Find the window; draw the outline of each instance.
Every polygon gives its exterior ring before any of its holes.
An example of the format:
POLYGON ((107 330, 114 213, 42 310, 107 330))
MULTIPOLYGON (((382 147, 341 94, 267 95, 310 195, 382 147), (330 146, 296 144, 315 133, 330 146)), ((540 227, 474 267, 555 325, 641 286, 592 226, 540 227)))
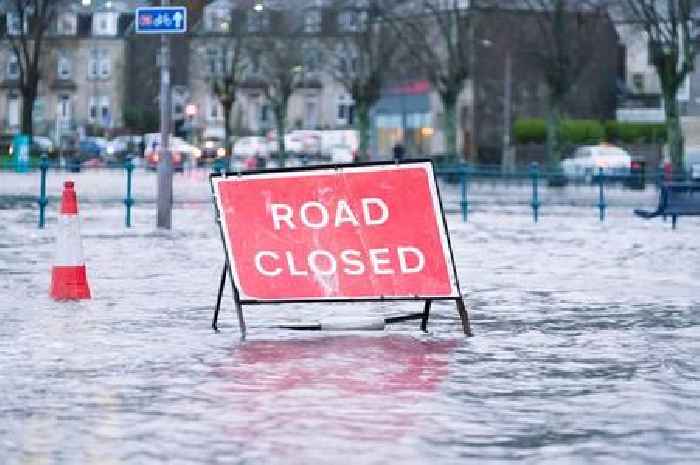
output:
POLYGON ((338 100, 338 103, 336 123, 343 126, 348 125, 352 125, 354 122, 354 111, 355 107, 353 99, 347 95, 341 95, 338 100))
POLYGON ((15 12, 8 12, 6 16, 7 26, 7 31, 8 35, 19 35, 27 32, 27 19, 25 15, 24 22, 19 14, 15 12))
POLYGON ((17 94, 10 94, 8 97, 8 126, 11 128, 18 127, 20 119, 20 111, 19 98, 17 94))
POLYGON ((632 81, 634 88, 635 91, 639 92, 643 92, 644 88, 644 77, 643 73, 633 73, 632 77, 632 81))
POLYGON ((93 123, 96 122, 98 115, 98 98, 96 97, 90 97, 89 102, 89 115, 88 117, 89 121, 93 123))
POLYGON ((311 97, 306 99, 305 104, 305 127, 309 129, 313 129, 318 125, 317 104, 315 98, 311 97))
POLYGON ((107 127, 111 127, 112 121, 112 117, 110 107, 110 101, 108 96, 102 96, 100 100, 100 124, 107 127))
POLYGON ((210 75, 222 75, 224 72, 224 52, 221 48, 217 47, 218 48, 207 48, 207 58, 208 70, 210 75))
POLYGON ((89 100, 89 116, 88 118, 91 123, 96 123, 102 126, 110 127, 112 124, 112 117, 110 105, 110 100, 108 96, 92 96, 89 100))
POLYGON ((111 63, 109 54, 106 50, 101 51, 99 63, 100 75, 101 78, 105 79, 109 77, 111 72, 111 63))
POLYGON ((304 33, 317 33, 321 32, 322 22, 322 17, 320 9, 310 9, 309 11, 308 9, 304 18, 304 33))
POLYGON ((59 79, 68 79, 71 77, 72 65, 70 58, 66 53, 59 53, 57 61, 57 75, 59 79))
POLYGON ((260 121, 262 125, 262 126, 266 126, 269 121, 269 113, 270 109, 269 105, 265 104, 263 104, 261 108, 260 115, 260 121))
POLYGON ((246 22, 246 28, 249 33, 255 33, 264 32, 269 29, 269 17, 266 11, 259 12, 255 11, 247 13, 246 22))
POLYGON ((17 57, 14 52, 10 52, 8 59, 6 73, 9 80, 19 79, 20 72, 19 63, 17 57))
POLYGON ((45 99, 42 97, 37 97, 34 102, 33 107, 33 111, 32 118, 34 122, 43 122, 45 115, 45 99))
POLYGON ((96 79, 98 77, 99 57, 99 50, 90 50, 88 60, 88 78, 92 79, 96 79))
POLYGON ((77 32, 77 18, 76 14, 72 13, 60 13, 57 18, 57 26, 56 33, 62 35, 75 35, 77 32))
POLYGON ((230 22, 231 14, 230 10, 219 8, 210 8, 205 17, 205 25, 207 30, 214 32, 220 31, 221 32, 227 32, 230 28, 230 22))
POLYGON ((88 61, 88 79, 95 79, 100 78, 105 79, 109 77, 111 72, 111 63, 109 54, 107 50, 99 49, 90 50, 88 61))
POLYGON ((310 45, 308 45, 303 47, 302 51, 303 63, 303 68, 306 73, 312 73, 318 70, 320 61, 319 53, 318 48, 310 45))
POLYGON ((356 32, 364 29, 367 22, 367 11, 345 10, 340 13, 338 19, 338 24, 340 32, 356 32))
POLYGON ((70 96, 65 94, 61 94, 58 99, 58 105, 57 114, 59 119, 63 121, 70 120, 71 116, 71 103, 70 96))
POLYGON ((450 10, 457 9, 459 10, 468 9, 470 5, 470 0, 440 0, 439 7, 443 10, 450 10))
POLYGON ((117 35, 117 22, 118 14, 114 12, 98 12, 93 15, 93 35, 117 35))

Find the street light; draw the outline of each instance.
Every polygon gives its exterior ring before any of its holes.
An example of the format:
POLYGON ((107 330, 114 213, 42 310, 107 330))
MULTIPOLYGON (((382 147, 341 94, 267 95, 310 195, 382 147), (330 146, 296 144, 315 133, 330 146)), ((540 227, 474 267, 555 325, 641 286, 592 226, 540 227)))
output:
POLYGON ((254 11, 258 12, 262 12, 264 9, 264 4, 261 2, 263 1, 259 1, 253 6, 254 11))

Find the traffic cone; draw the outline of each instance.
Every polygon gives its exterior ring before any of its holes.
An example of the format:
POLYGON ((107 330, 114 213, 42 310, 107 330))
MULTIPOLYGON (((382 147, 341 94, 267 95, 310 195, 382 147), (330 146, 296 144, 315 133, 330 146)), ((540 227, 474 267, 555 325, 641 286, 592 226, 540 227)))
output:
POLYGON ((58 224, 57 245, 57 252, 52 272, 50 295, 54 300, 69 300, 90 299, 91 295, 87 280, 86 267, 84 262, 79 222, 77 198, 73 181, 65 181, 58 224))

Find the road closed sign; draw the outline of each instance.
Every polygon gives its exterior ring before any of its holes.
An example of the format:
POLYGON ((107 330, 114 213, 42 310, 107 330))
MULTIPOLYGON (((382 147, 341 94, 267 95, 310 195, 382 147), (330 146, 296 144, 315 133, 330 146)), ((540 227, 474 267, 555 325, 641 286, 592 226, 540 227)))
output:
POLYGON ((456 298, 460 296, 431 162, 400 163, 252 173, 213 177, 212 182, 226 250, 234 281, 242 301, 260 301, 437 298, 456 298))

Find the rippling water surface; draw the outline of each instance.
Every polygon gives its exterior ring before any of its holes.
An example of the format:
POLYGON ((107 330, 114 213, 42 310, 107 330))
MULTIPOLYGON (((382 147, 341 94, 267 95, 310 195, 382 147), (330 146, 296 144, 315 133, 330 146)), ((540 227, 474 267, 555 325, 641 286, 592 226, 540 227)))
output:
POLYGON ((0 211, 0 464, 289 464, 638 463, 700 463, 700 243, 697 239, 699 220, 682 220, 674 233, 669 225, 632 218, 628 209, 613 211, 607 222, 599 225, 594 209, 564 208, 546 211, 539 225, 532 225, 526 209, 498 207, 476 212, 466 224, 449 217, 459 276, 467 295, 475 337, 467 340, 460 334, 456 310, 447 303, 435 304, 428 335, 418 332, 415 323, 397 325, 382 333, 295 333, 266 329, 273 322, 346 314, 387 315, 420 310, 420 304, 290 305, 246 309, 250 332, 245 343, 238 336, 229 298, 218 335, 208 328, 222 260, 220 240, 208 204, 182 205, 175 212, 173 233, 155 233, 151 208, 136 208, 134 230, 123 230, 123 209, 94 204, 83 209, 83 239, 94 300, 77 303, 54 303, 47 298, 56 212, 45 231, 35 230, 36 213, 21 203, 0 211))

